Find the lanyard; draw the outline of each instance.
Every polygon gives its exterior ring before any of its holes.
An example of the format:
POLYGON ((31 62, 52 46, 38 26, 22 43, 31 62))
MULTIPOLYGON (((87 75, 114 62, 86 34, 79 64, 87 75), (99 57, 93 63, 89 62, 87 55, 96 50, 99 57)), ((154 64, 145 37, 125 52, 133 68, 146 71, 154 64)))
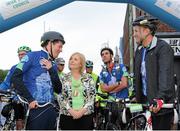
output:
POLYGON ((146 92, 147 88, 146 75, 146 68, 145 64, 146 66, 145 59, 147 48, 143 48, 142 58, 141 65, 141 69, 142 79, 143 93, 146 97, 147 95, 147 90, 146 92))
POLYGON ((143 48, 142 61, 143 62, 145 62, 145 57, 147 49, 148 48, 143 48))

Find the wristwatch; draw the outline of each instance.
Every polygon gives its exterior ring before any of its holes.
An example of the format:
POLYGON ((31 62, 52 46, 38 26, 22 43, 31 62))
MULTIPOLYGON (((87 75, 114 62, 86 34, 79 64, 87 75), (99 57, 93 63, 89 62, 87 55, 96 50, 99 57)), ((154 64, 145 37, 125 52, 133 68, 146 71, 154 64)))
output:
POLYGON ((120 85, 121 83, 121 81, 119 81, 118 80, 117 85, 120 85))

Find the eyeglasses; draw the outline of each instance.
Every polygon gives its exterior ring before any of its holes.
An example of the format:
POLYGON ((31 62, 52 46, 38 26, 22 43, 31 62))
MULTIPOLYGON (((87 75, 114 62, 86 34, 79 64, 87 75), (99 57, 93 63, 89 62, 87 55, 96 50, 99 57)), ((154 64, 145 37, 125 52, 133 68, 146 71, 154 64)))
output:
POLYGON ((57 65, 64 66, 64 64, 63 64, 59 64, 57 65))
POLYGON ((92 68, 94 67, 90 67, 86 66, 86 68, 92 68))
POLYGON ((26 53, 19 53, 18 55, 19 57, 22 56, 26 55, 26 53))

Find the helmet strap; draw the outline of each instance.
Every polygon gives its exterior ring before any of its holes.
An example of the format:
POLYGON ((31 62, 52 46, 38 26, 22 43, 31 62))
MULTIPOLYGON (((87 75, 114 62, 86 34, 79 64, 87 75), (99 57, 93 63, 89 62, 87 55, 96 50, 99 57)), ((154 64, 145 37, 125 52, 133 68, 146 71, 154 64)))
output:
POLYGON ((46 45, 45 48, 49 55, 52 61, 53 60, 54 62, 55 58, 53 56, 52 46, 52 42, 50 40, 51 44, 51 48, 50 53, 48 50, 46 45))
POLYGON ((140 43, 142 44, 147 38, 150 34, 151 35, 152 32, 150 31, 141 41, 140 43))
POLYGON ((51 54, 49 54, 49 55, 53 61, 56 59, 53 57, 53 53, 52 46, 53 42, 51 42, 51 54))

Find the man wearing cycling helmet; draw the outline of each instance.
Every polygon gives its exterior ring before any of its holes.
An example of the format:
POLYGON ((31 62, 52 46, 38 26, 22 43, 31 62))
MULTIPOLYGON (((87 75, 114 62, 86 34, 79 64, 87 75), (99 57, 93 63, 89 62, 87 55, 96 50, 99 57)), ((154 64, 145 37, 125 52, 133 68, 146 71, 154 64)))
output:
MULTIPOLYGON (((9 71, 5 79, 0 85, 0 89, 5 90, 9 89, 10 87, 10 79, 12 75, 12 73, 13 73, 16 66, 15 64, 13 67, 12 65, 12 67, 9 71)), ((31 52, 31 49, 29 47, 25 46, 20 46, 22 47, 19 47, 17 51, 19 60, 20 60, 29 52, 31 52)))
POLYGON ((65 61, 63 58, 57 58, 55 61, 56 65, 57 63, 58 73, 59 77, 62 77, 64 74, 63 69, 64 71, 65 61))
POLYGON ((170 130, 170 127, 173 116, 173 109, 163 109, 162 107, 163 103, 173 103, 175 94, 174 88, 174 84, 173 57, 174 57, 173 53, 173 49, 164 41, 155 37, 155 33, 157 28, 157 19, 151 16, 140 16, 134 20, 133 25, 133 35, 138 45, 135 55, 135 67, 134 71, 135 75, 135 80, 134 85, 135 83, 136 98, 137 102, 142 103, 150 103, 150 109, 152 116, 152 124, 153 130, 163 130, 165 129, 170 130))
MULTIPOLYGON (((23 113, 24 111, 23 106, 20 104, 13 103, 13 107, 15 111, 16 127, 17 130, 19 130, 23 129, 23 125, 24 113, 23 113)), ((11 85, 11 84, 10 80, 13 73, 16 67, 16 65, 12 66, 7 75, 5 79, 0 85, 0 90, 5 90, 10 89, 11 85)), ((31 49, 29 47, 25 46, 20 46, 22 47, 19 47, 17 51, 19 60, 20 60, 29 52, 31 52, 31 49)))
MULTIPOLYGON (((108 96, 107 93, 103 93, 100 88, 99 85, 100 85, 99 76, 97 74, 93 73, 93 62, 89 60, 87 60, 86 63, 86 73, 89 73, 92 77, 96 84, 96 91, 98 94, 96 94, 96 101, 97 103, 99 99, 100 99, 102 98, 98 95, 100 93, 105 96, 108 96)), ((97 106, 99 106, 98 104, 97 106)))
MULTIPOLYGON (((60 57, 61 58, 57 58, 56 57, 55 62, 57 66, 58 74, 59 78, 61 78, 65 75, 63 71, 64 70, 65 60, 64 59, 60 57)), ((57 101, 58 97, 58 94, 54 92, 55 100, 55 101, 57 105, 58 106, 59 106, 57 101)))
MULTIPOLYGON (((99 78, 99 76, 93 72, 93 61, 87 60, 86 63, 86 73, 90 74, 96 84, 95 83, 96 87, 95 85, 96 89, 96 92, 103 93, 101 92, 100 92, 99 83, 100 85, 99 81, 100 83, 99 78)), ((99 95, 98 97, 96 93, 96 101, 100 100, 99 99, 99 95)), ((95 105, 98 106, 100 105, 95 105)))
POLYGON ((87 60, 86 63, 86 73, 90 74, 91 75, 93 79, 96 84, 94 85, 96 85, 96 89, 98 89, 99 85, 99 79, 98 75, 93 72, 93 62, 89 60, 87 60))
POLYGON ((43 49, 42 50, 29 53, 24 57, 16 67, 11 80, 13 84, 14 87, 18 87, 16 89, 21 96, 25 98, 26 98, 29 103, 29 108, 31 109, 29 115, 26 127, 26 129, 31 130, 51 130, 56 129, 55 124, 56 126, 56 120, 57 114, 55 109, 53 105, 51 104, 46 104, 49 103, 54 103, 54 96, 53 92, 59 93, 61 92, 61 88, 62 86, 57 73, 57 67, 56 69, 54 65, 55 65, 54 61, 58 56, 60 52, 62 52, 63 45, 65 44, 64 37, 58 32, 53 31, 49 31, 44 33, 41 38, 41 45, 43 49), (39 105, 47 105, 43 107, 39 107, 39 105))

